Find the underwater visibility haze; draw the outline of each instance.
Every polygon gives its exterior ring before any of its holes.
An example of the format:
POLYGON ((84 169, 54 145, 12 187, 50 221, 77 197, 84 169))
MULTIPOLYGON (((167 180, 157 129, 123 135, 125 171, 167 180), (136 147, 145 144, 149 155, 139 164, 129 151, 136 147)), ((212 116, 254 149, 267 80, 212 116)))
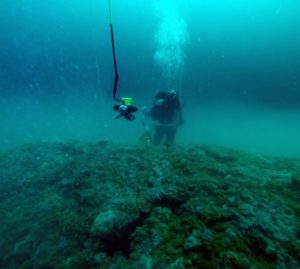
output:
MULTIPOLYGON (((204 143, 224 145, 268 154, 298 156, 300 146, 299 142, 300 66, 300 30, 299 26, 300 4, 292 0, 252 1, 224 0, 202 1, 141 0, 111 2, 117 60, 120 79, 120 96, 132 96, 137 107, 150 106, 157 91, 174 88, 180 92, 186 124, 180 130, 177 137, 177 143, 204 143)), ((114 120, 112 93, 114 74, 110 38, 108 1, 89 0, 85 1, 34 1, 13 1, 3 0, 1 4, 1 44, 0 60, 1 144, 3 148, 34 141, 52 141, 75 139, 91 141, 106 140, 122 143, 136 143, 143 130, 140 110, 135 122, 130 123, 114 120), (118 136, 122 128, 122 137, 118 136)))
POLYGON ((300 269, 300 4, 299 0, 17 0, 0 0, 0 11, 0 267, 4 269, 196 269, 300 269), (155 147, 150 126, 158 130, 159 124, 145 121, 143 112, 147 112, 153 104, 159 106, 161 99, 153 101, 159 91, 171 91, 173 97, 179 96, 183 118, 177 132, 174 143, 155 147), (113 24, 114 41, 119 80, 116 97, 132 97, 134 106, 138 106, 134 120, 116 119, 118 113, 112 107, 119 104, 113 97, 115 73, 112 49, 110 23, 113 24))

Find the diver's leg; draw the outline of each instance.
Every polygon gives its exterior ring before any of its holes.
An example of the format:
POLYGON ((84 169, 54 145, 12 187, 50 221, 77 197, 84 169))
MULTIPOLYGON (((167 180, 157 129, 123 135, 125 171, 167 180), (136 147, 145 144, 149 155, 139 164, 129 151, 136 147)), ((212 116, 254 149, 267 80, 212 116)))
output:
POLYGON ((154 145, 158 145, 160 144, 164 134, 164 131, 162 126, 156 126, 155 129, 155 131, 153 139, 153 143, 154 145))
POLYGON ((171 145, 174 143, 175 138, 177 130, 177 127, 169 127, 166 131, 166 144, 170 146, 171 145))

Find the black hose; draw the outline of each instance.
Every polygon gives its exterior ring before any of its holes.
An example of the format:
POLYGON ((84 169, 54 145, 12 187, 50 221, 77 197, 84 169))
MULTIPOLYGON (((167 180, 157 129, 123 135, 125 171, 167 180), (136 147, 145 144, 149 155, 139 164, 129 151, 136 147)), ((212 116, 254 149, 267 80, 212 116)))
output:
POLYGON ((112 45, 112 49, 114 65, 115 75, 114 84, 113 93, 113 97, 117 102, 121 101, 121 100, 117 98, 116 93, 117 95, 117 90, 119 79, 119 77, 117 67, 116 57, 115 50, 114 39, 113 26, 111 22, 110 24, 111 37, 112 45))

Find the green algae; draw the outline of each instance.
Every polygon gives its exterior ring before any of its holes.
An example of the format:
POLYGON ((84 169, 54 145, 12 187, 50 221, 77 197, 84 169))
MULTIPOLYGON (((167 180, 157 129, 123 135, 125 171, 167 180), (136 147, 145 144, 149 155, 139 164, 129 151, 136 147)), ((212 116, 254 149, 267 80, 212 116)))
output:
POLYGON ((1 268, 104 268, 150 268, 299 268, 300 252, 299 162, 294 160, 264 157, 214 146, 191 146, 166 149, 128 146, 118 146, 107 143, 88 144, 72 142, 68 143, 48 143, 32 144, 0 155, 0 173, 1 177, 0 212, 3 217, 0 229, 0 250, 3 254, 0 264, 1 268))

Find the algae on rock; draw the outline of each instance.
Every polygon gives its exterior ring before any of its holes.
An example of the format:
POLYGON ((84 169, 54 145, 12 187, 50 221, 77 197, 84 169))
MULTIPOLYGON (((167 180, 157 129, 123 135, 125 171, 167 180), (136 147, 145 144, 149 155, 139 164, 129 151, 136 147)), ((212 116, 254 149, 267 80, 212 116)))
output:
POLYGON ((106 269, 119 268, 141 268, 145 269, 176 268, 180 269, 205 268, 300 268, 300 200, 299 179, 300 163, 294 159, 264 157, 224 148, 198 145, 164 149, 114 145, 106 142, 93 144, 70 142, 66 143, 38 143, 25 146, 0 155, 0 209, 1 217, 0 234, 1 268, 13 269, 40 268, 71 269, 84 268, 106 269))

